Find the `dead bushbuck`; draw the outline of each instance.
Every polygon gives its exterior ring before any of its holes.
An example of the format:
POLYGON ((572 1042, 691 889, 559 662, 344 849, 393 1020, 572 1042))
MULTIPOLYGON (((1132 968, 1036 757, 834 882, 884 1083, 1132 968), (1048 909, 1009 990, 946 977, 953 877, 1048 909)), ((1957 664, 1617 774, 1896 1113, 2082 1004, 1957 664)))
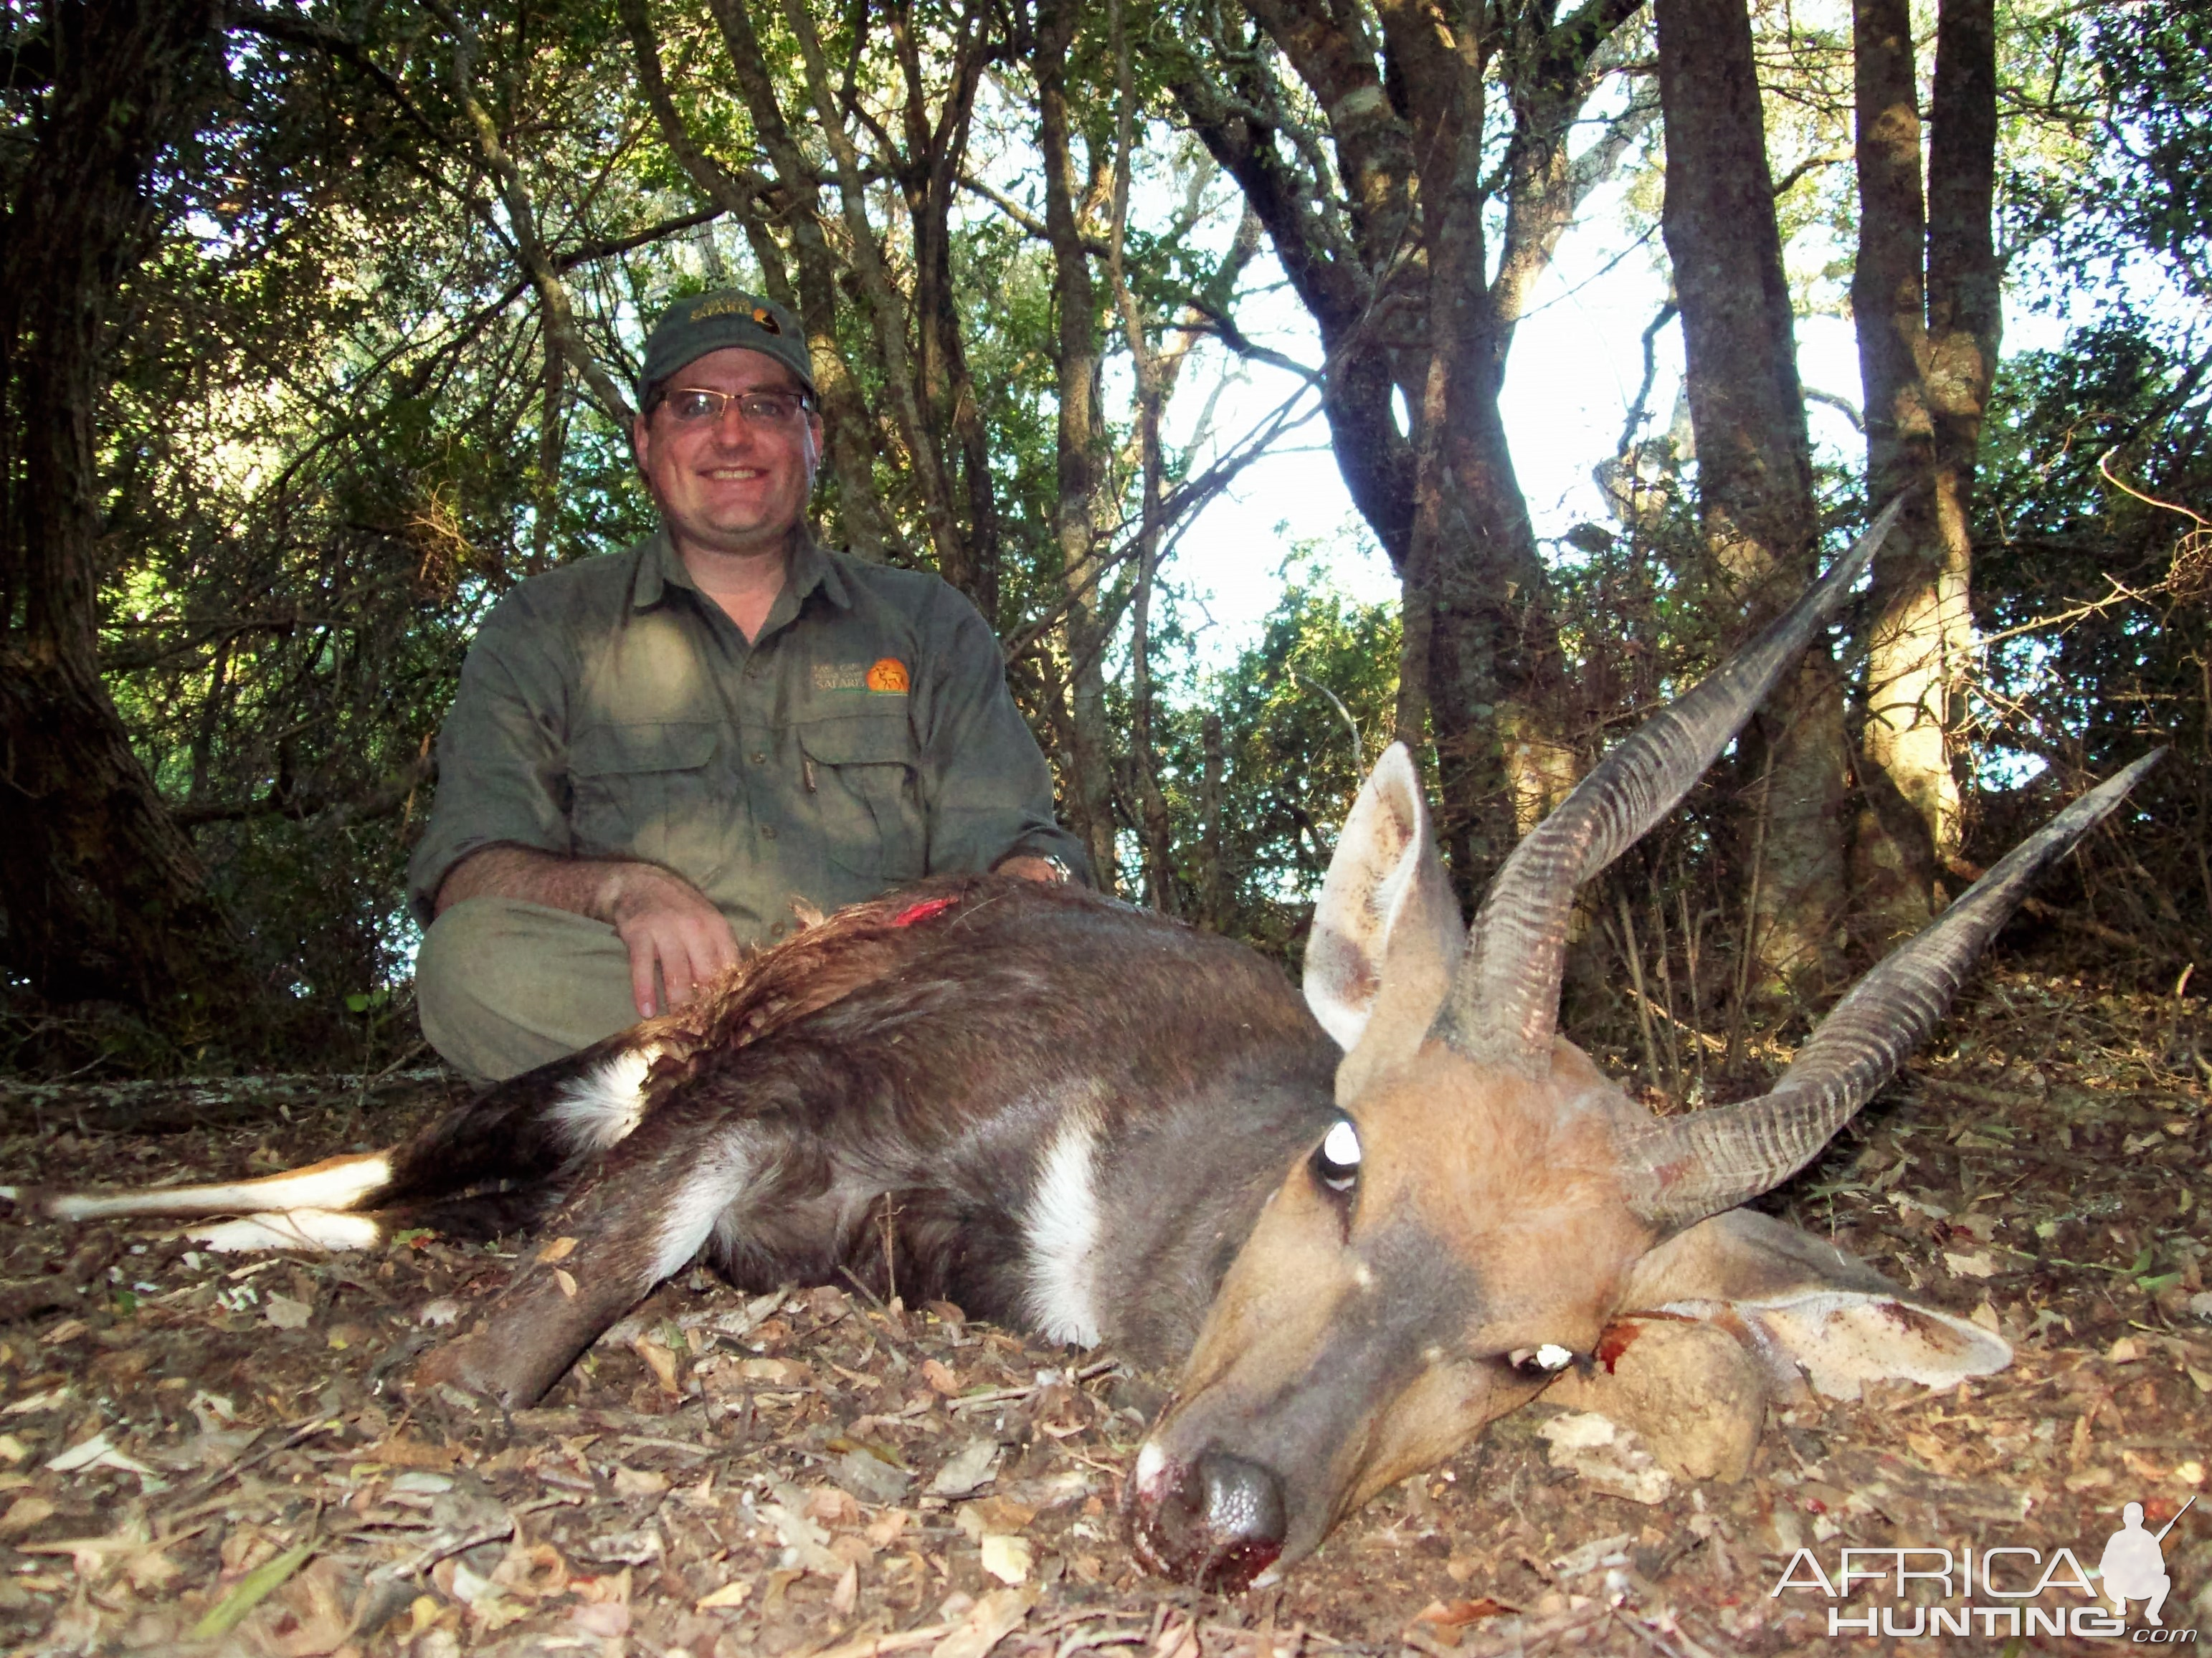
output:
POLYGON ((1553 1027, 1574 893, 1676 805, 1843 598, 1888 524, 1887 517, 1817 587, 1729 665, 1620 744, 1514 853, 1465 930, 1431 841, 1414 762, 1394 747, 1365 782, 1334 854, 1307 950, 1304 999, 1253 951, 1087 893, 988 877, 940 880, 848 910, 736 969, 710 999, 494 1089, 398 1149, 234 1184, 103 1196, 21 1193, 53 1217, 242 1215, 191 1234, 215 1248, 363 1248, 401 1225, 533 1226, 562 1245, 529 1255, 470 1330, 427 1355, 415 1376, 516 1406, 538 1399, 623 1312, 699 1254, 745 1287, 838 1280, 938 1297, 1052 1339, 1185 1367, 1124 1488, 1131 1538, 1147 1564, 1172 1576, 1237 1588, 1311 1552, 1339 1519, 1378 1491, 1451 1455, 1490 1421, 1553 1387, 1644 1432, 1663 1462, 1694 1475, 1740 1475, 1772 1394, 1807 1384, 1845 1397, 1875 1377, 1944 1386, 2009 1361, 1998 1335, 1913 1299, 1826 1242, 1741 1206, 1807 1164, 1923 1038, 2030 881, 2118 803, 2148 757, 2069 806, 1851 991, 1762 1099, 1661 1119, 1632 1102, 1553 1027))

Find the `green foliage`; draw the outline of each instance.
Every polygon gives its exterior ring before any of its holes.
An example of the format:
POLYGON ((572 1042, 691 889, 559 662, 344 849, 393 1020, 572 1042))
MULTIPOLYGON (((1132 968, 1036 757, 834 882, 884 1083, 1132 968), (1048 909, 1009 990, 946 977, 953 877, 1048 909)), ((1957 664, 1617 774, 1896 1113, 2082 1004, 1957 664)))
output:
MULTIPOLYGON (((416 941, 399 896, 406 854, 432 798, 421 765, 480 618, 514 583, 554 564, 623 547, 653 522, 621 428, 568 364, 548 396, 543 309, 518 264, 516 231, 456 100, 447 24, 417 9, 307 5, 233 26, 220 97, 152 181, 155 246, 118 296, 98 427, 106 562, 100 574, 102 665, 135 744, 283 987, 374 1060, 408 1039, 393 994, 416 941)), ((2015 358, 2001 380, 1978 531, 1977 619, 1993 635, 1977 712, 1978 857, 2014 835, 2053 790, 2168 740, 2188 758, 2151 780, 2142 870, 2087 863, 2109 920, 2179 938, 2211 932, 2205 675, 2212 542, 2202 524, 2115 489, 2097 462, 2148 496, 2203 506, 2212 475, 2204 347, 2162 320, 2109 314, 2056 353, 2015 358)), ((1155 599, 1156 744, 1176 836, 1173 908, 1294 958, 1338 821, 1394 724, 1399 641, 1395 607, 1351 604, 1312 545, 1294 553, 1261 641, 1218 676, 1196 674, 1169 574, 1155 599), (1218 793, 1208 786, 1207 714, 1220 728, 1218 793)), ((788 259, 788 228, 688 224, 708 205, 644 109, 621 18, 605 0, 467 8, 477 79, 595 357, 620 381, 634 372, 642 321, 678 293, 763 279, 761 258, 788 259)), ((2081 269, 2154 253, 2185 294, 2204 298, 2210 23, 2189 8, 2014 6, 2004 11, 2006 214, 2012 241, 2041 246, 2055 293, 2078 305, 2081 269)), ((1019 8, 994 49, 966 161, 1024 210, 1010 215, 969 197, 951 220, 954 306, 985 431, 1000 542, 998 627, 1022 643, 1010 671, 1050 754, 1068 752, 1054 293, 1033 161, 1035 120, 1019 8)), ((1617 533, 1591 527, 1551 561, 1583 745, 1593 754, 1723 654, 1740 607, 1699 554, 1680 477, 1656 462, 1659 506, 1617 533)), ((1224 252, 1241 203, 1167 111, 1171 54, 1227 44, 1273 51, 1245 14, 1165 15, 1131 3, 1139 141, 1126 264, 1157 339, 1194 298, 1219 313, 1240 297, 1224 252)), ((1808 307, 1839 305, 1855 207, 1848 166, 1848 41, 1778 8, 1758 12, 1784 216, 1808 307)), ((686 0, 652 7, 674 100, 698 143, 732 169, 764 165, 713 9, 686 0)), ((1715 833, 1725 805, 1701 794, 1620 879, 1704 911, 1731 904, 1741 856, 1715 833)), ((864 6, 817 15, 824 50, 887 148, 904 117, 898 43, 884 14, 864 6)), ((1075 167, 1097 227, 1115 156, 1115 69, 1103 12, 1076 32, 1075 167)), ((1116 820, 1133 835, 1127 612, 1133 579, 1125 562, 1103 584, 1116 820)), ((872 471, 901 560, 927 564, 931 544, 910 459, 882 418, 872 471)), ((1136 521, 1135 446, 1121 404, 1110 409, 1101 549, 1124 550, 1136 521)), ((1285 74, 1281 106, 1328 196, 1315 225, 1352 226, 1323 140, 1329 117, 1285 74)), ((911 284, 915 253, 896 167, 877 159, 868 202, 896 282, 911 284)), ((36 157, 33 85, 0 88, 0 184, 12 195, 36 157)), ((836 328, 872 411, 887 392, 869 317, 842 286, 836 328)), ((787 110, 809 108, 789 21, 769 7, 756 17, 787 110)), ((905 15, 907 34, 936 77, 962 21, 935 3, 905 15)), ((1095 256, 1111 398, 1125 396, 1127 355, 1095 256)), ((1630 179, 1628 216, 1656 218, 1656 167, 1630 179)), ((823 518, 834 540, 845 507, 825 476, 823 518)), ((826 171, 819 134, 796 115, 803 145, 826 171)), ((1842 479, 1825 489, 1839 520, 1852 509, 1842 479)))
POLYGON ((2120 313, 2075 333, 2063 351, 2021 354, 1998 377, 1984 475, 1975 574, 1976 619, 1989 646, 1975 700, 1986 788, 1972 841, 1984 859, 1993 854, 2049 811, 2056 791, 2104 776, 2158 744, 2173 751, 2130 798, 2134 819, 2073 861, 2092 913, 2185 961, 2212 928, 2212 879, 2204 856, 2212 829, 2212 535, 2198 509, 2212 492, 2212 366, 2203 339, 2120 313))
POLYGON ((1283 565, 1284 592, 1267 620, 1261 640, 1177 712, 1164 744, 1177 823, 1182 909, 1194 914, 1205 884, 1204 710, 1218 712, 1224 759, 1220 811, 1221 900, 1213 924, 1291 962, 1296 961, 1340 822, 1370 765, 1392 738, 1401 634, 1395 605, 1362 605, 1347 599, 1328 579, 1326 549, 1304 543, 1283 565))

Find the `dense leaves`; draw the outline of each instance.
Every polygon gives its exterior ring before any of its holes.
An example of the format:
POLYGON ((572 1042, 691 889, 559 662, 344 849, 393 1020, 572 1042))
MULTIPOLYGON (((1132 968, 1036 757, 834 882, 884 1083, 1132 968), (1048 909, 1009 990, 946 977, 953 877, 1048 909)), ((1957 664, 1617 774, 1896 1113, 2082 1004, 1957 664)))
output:
MULTIPOLYGON (((1244 331, 1281 282, 1283 237, 1301 223, 1316 240, 1291 296, 1331 335, 1334 426, 1402 471, 1423 437, 1419 392, 1437 333, 1418 320, 1431 258, 1354 199, 1364 166, 1427 236, 1424 185, 1395 149, 1407 92, 1369 17, 1330 23, 1373 59, 1389 119, 1370 134, 1316 100, 1328 65, 1288 14, 954 5, 744 13, 687 0, 242 9, 228 18, 216 72, 143 180, 146 228, 112 275, 92 407, 98 666, 137 760, 194 847, 268 998, 251 1016, 318 1048, 392 1057, 414 934, 398 877, 435 785, 428 748, 475 624, 513 583, 557 562, 623 546, 651 521, 622 425, 643 321, 674 295, 732 281, 813 296, 854 388, 847 467, 825 470, 820 513, 830 537, 953 575, 988 607, 1073 818, 1091 813, 1130 894, 1293 956, 1334 821, 1394 727, 1428 734, 1436 683, 1401 689, 1400 618, 1335 593, 1322 555, 1291 561, 1264 635, 1227 668, 1202 673, 1180 628, 1179 585, 1208 571, 1135 557, 1149 486, 1162 545, 1234 471, 1244 434, 1205 419, 1225 364, 1279 356, 1244 331), (1071 231, 1055 244, 1039 167, 1039 40, 1065 25, 1071 231), (1148 487, 1126 324, 1133 315, 1176 411, 1148 487), (1089 272, 1094 364, 1072 372, 1063 296, 1070 258, 1089 272), (1285 199, 1217 159, 1237 131, 1267 146, 1285 199), (1070 471, 1069 385, 1097 414, 1070 471), (1130 628, 1149 577, 1142 681, 1130 628), (1119 149, 1126 46, 1130 152, 1119 149)), ((1984 859, 2055 795, 2162 739, 2183 752, 2146 795, 2151 817, 2060 909, 2136 942, 2115 959, 2176 972, 2212 918, 2203 870, 2207 542, 2201 521, 2139 497, 2202 508, 2206 482, 2204 346, 2176 295, 2203 295, 2203 23, 2184 8, 2004 18, 2006 213, 2027 297, 2071 306, 2085 329, 2063 352, 2017 358, 2001 383, 1976 536, 1976 619, 1989 635, 1970 738, 1970 859, 1984 859), (2119 313, 2050 277, 2087 252, 2166 272, 2119 313)), ((1659 443, 1639 452, 1646 498, 1540 554, 1545 664, 1501 656, 1486 669, 1545 689, 1540 727, 1583 758, 1726 651, 1742 605, 1688 534, 1695 464, 1659 443)), ((1557 106, 1514 102, 1548 70, 1518 47, 1482 60, 1484 187, 1530 204, 1502 162, 1582 123, 1553 210, 1650 212, 1647 177, 1619 208, 1597 185, 1639 155, 1653 118, 1643 18, 1604 12, 1614 44, 1564 65, 1557 106)), ((1764 13, 1757 20, 1786 233, 1848 220, 1843 170, 1825 167, 1844 118, 1840 43, 1764 13)), ((1736 931, 1749 859, 1720 823, 1753 780, 1727 774, 1638 867, 1701 936, 1736 931)), ((13 224, 38 195, 54 118, 51 11, 6 13, 0 177, 13 224)), ((19 1062, 95 1058, 87 1006, 37 995, 9 932, 4 1049, 19 1062)), ((1523 226, 1527 269, 1463 273, 1508 314, 1559 244, 1523 226)), ((1527 819, 1547 781, 1505 768, 1482 806, 1527 819)), ((1735 976, 1723 949, 1691 963, 1675 938, 1672 966, 1724 1002, 1735 976)), ((1838 534, 1863 513, 1850 478, 1821 480, 1823 514, 1838 534)), ((198 1058, 204 1018, 128 1060, 173 1065, 198 1058)), ((1491 43, 1546 39, 1557 20, 1531 9, 1491 43)), ((32 626, 21 570, 9 568, 5 629, 32 626)), ((9 524, 21 523, 22 456, 9 450, 9 524)), ((1795 284, 1816 306, 1840 292, 1833 270, 1795 284)))

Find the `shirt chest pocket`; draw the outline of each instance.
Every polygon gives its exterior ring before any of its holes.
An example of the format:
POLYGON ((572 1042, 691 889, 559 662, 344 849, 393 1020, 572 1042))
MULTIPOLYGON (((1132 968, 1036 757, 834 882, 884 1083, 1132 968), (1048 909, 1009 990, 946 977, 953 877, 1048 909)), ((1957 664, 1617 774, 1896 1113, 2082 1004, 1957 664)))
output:
POLYGON ((718 734, 715 726, 703 722, 642 722, 594 726, 576 737, 570 749, 571 826, 577 853, 586 856, 632 856, 668 865, 696 881, 696 844, 720 815, 714 810, 713 773, 718 734))
POLYGON ((805 764, 805 804, 829 862, 842 870, 886 884, 920 878, 926 871, 927 835, 920 798, 915 748, 903 714, 828 719, 800 726, 796 732, 805 764))

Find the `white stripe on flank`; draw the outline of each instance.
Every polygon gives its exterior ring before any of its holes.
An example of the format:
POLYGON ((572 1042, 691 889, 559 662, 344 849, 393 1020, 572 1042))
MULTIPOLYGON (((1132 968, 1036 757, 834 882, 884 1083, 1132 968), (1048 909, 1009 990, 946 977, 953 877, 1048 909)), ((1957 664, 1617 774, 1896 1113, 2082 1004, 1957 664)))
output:
POLYGON ((75 1220, 131 1216, 184 1216, 299 1209, 343 1210, 389 1181, 392 1169, 386 1153, 372 1153, 336 1157, 286 1173, 246 1181, 123 1193, 64 1194, 48 1199, 44 1207, 55 1219, 75 1220))
POLYGON ((384 1240, 384 1227, 374 1217, 310 1208, 256 1214, 185 1232, 187 1239, 216 1252, 248 1252, 275 1249, 308 1252, 334 1252, 373 1248, 384 1240))
POLYGON ((1093 1254, 1100 1231, 1092 1164, 1095 1133, 1088 1116, 1077 1111, 1066 1119, 1046 1153, 1023 1223, 1030 1254, 1029 1315, 1035 1327, 1048 1339, 1080 1346, 1093 1346, 1099 1339, 1093 1254))
POLYGON ((562 1086, 547 1111, 548 1121, 572 1151, 604 1151, 619 1143, 635 1129, 642 1116, 645 1101, 644 1086, 649 1068, 664 1049, 658 1043, 619 1053, 585 1075, 562 1086))
POLYGON ((759 1170, 759 1135, 750 1126, 729 1128, 714 1136, 699 1155, 662 1216, 658 1230, 658 1247, 651 1277, 640 1293, 672 1275, 693 1258, 710 1235, 732 1224, 730 1212, 759 1170))

